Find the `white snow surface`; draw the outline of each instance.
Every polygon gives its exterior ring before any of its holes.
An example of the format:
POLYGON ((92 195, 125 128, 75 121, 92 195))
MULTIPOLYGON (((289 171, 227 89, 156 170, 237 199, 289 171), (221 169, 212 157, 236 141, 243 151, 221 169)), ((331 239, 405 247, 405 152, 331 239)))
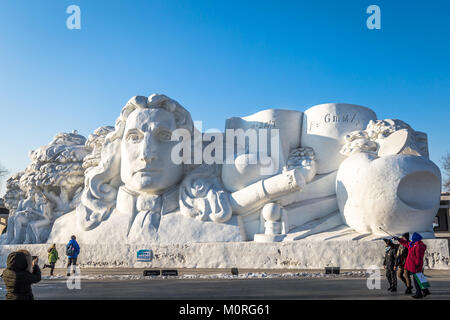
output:
MULTIPOLYGON (((129 245, 117 243, 105 243, 94 245, 80 244, 81 250, 78 260, 78 265, 82 268, 165 268, 169 269, 182 268, 231 268, 235 267, 243 269, 309 269, 322 270, 327 266, 350 270, 365 270, 372 266, 382 267, 385 245, 383 241, 340 240, 314 241, 304 239, 292 242, 270 243, 240 242, 214 243, 196 243, 163 245, 159 244, 143 245, 129 245), (152 250, 152 260, 148 262, 140 262, 137 258, 137 251, 143 249, 152 250)), ((449 241, 445 239, 428 239, 423 241, 427 246, 424 260, 425 268, 438 269, 450 269, 449 248, 449 241)), ((0 268, 5 268, 8 254, 19 249, 27 249, 33 255, 39 256, 41 266, 47 259, 47 250, 50 244, 33 244, 29 245, 6 245, 0 246, 0 268)), ((65 254, 65 244, 56 244, 60 257, 55 268, 64 268, 67 261, 65 254)))
MULTIPOLYGON (((241 273, 237 275, 233 275, 229 273, 205 274, 185 274, 177 276, 146 276, 133 274, 121 275, 95 274, 97 275, 83 275, 81 270, 78 276, 80 280, 141 280, 146 279, 150 280, 155 279, 249 279, 256 278, 254 279, 273 278, 350 278, 361 278, 368 277, 370 273, 363 271, 352 271, 342 272, 339 274, 329 274, 318 272, 313 273, 309 272, 283 273, 257 272, 249 272, 241 273)), ((48 280, 62 280, 66 281, 68 277, 64 275, 47 276, 43 275, 41 279, 48 280)))

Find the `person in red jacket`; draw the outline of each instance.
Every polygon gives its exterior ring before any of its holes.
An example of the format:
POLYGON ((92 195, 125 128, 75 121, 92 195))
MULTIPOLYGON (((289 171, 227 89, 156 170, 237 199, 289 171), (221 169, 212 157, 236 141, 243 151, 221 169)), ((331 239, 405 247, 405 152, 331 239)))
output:
MULTIPOLYGON (((424 254, 426 250, 426 245, 422 241, 422 236, 416 232, 412 235, 411 242, 405 239, 394 237, 399 243, 408 249, 408 255, 405 264, 405 268, 410 275, 416 273, 423 272, 423 262, 424 254)), ((413 275, 416 292, 413 298, 419 299, 426 296, 430 294, 429 289, 421 289, 417 281, 413 275)))

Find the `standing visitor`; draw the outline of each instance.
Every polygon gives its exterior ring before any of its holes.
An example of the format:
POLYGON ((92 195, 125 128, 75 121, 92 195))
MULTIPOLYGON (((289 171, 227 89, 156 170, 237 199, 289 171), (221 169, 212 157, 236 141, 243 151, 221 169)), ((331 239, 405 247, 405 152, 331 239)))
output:
POLYGON ((396 292, 397 286, 397 278, 396 273, 394 269, 395 265, 395 253, 397 248, 396 247, 394 243, 389 239, 382 239, 386 242, 384 261, 383 260, 383 265, 386 271, 386 276, 390 286, 389 285, 388 291, 395 292, 396 292))
POLYGON ((50 276, 53 276, 54 268, 55 268, 55 264, 59 258, 58 253, 57 249, 56 251, 56 246, 57 245, 53 244, 52 245, 48 250, 48 260, 49 264, 44 264, 43 269, 44 269, 47 267, 51 268, 50 272, 50 276))
POLYGON ((38 257, 32 258, 30 254, 27 250, 21 250, 10 253, 7 258, 7 267, 3 272, 2 277, 6 287, 6 300, 35 300, 32 292, 31 285, 40 281, 41 279, 41 272, 38 263, 38 257))
MULTIPOLYGON (((396 268, 398 279, 399 277, 404 284, 405 284, 406 288, 405 294, 411 294, 412 292, 411 280, 410 275, 406 269, 405 268, 406 259, 408 254, 408 248, 405 247, 401 245, 399 245, 396 253, 395 270, 396 268)), ((407 232, 400 237, 403 239, 407 241, 409 241, 409 233, 407 232)))
POLYGON ((430 291, 426 288, 422 290, 414 274, 423 272, 423 262, 424 254, 426 250, 426 245, 422 241, 422 236, 414 231, 410 242, 404 239, 398 238, 393 238, 401 243, 400 244, 407 248, 408 248, 408 255, 405 264, 405 269, 408 271, 409 275, 413 275, 413 279, 416 291, 416 292, 413 298, 419 299, 426 296, 430 294, 430 291))
POLYGON ((80 248, 78 243, 77 243, 75 235, 72 235, 70 240, 66 247, 66 255, 68 256, 67 275, 68 276, 70 276, 70 269, 73 264, 73 272, 74 274, 76 270, 77 258, 80 252, 80 248))

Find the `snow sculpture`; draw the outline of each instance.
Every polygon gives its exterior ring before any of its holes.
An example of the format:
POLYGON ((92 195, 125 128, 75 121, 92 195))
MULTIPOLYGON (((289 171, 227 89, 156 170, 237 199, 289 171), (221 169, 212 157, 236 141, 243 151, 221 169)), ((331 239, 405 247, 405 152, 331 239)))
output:
POLYGON ((97 166, 99 164, 101 157, 101 150, 107 134, 114 131, 114 127, 110 126, 104 126, 96 129, 88 138, 85 144, 85 148, 89 150, 90 152, 83 160, 82 166, 85 171, 90 168, 97 166))
POLYGON ((414 230, 433 235, 432 225, 433 219, 439 207, 439 203, 441 187, 441 175, 438 167, 428 159, 428 150, 426 138, 426 134, 414 131, 409 125, 399 120, 386 119, 384 120, 370 121, 365 130, 350 133, 345 138, 346 142, 340 152, 350 157, 341 164, 338 172, 336 189, 340 212, 345 223, 360 233, 371 233, 383 235, 383 230, 393 234, 398 234, 414 230))
MULTIPOLYGON (((296 111, 267 110, 251 119, 253 128, 266 127, 266 123, 257 119, 269 120, 279 128, 284 128, 280 123, 292 122, 286 129, 292 138, 280 140, 280 135, 276 134, 274 140, 285 148, 281 157, 274 153, 271 159, 276 165, 272 171, 239 183, 244 186, 232 193, 221 180, 228 175, 221 170, 220 165, 200 164, 196 166, 173 163, 171 151, 178 141, 172 141, 171 136, 175 129, 185 129, 193 136, 194 128, 189 113, 177 102, 163 95, 154 95, 148 97, 134 97, 124 107, 113 132, 107 133, 101 152, 101 158, 97 165, 86 170, 86 187, 81 197, 81 202, 76 211, 59 219, 50 237, 53 242, 63 241, 67 236, 67 225, 73 225, 71 233, 77 233, 79 241, 90 242, 103 241, 110 237, 116 241, 127 243, 142 243, 168 241, 234 241, 251 239, 260 228, 248 230, 244 218, 249 215, 259 223, 260 217, 259 212, 264 205, 277 200, 280 196, 297 191, 304 185, 304 178, 298 169, 286 170, 286 163, 292 147, 299 147, 301 113, 296 111), (177 229, 183 229, 182 234, 173 234, 177 229)), ((274 225, 283 221, 272 221, 274 225)), ((268 228, 276 231, 281 228, 268 228)))
POLYGON ((398 120, 377 120, 376 113, 365 107, 348 104, 320 104, 304 111, 273 109, 264 110, 251 115, 226 119, 225 132, 214 134, 214 142, 195 128, 189 112, 175 100, 159 93, 149 97, 137 96, 129 100, 123 108, 114 126, 99 127, 87 139, 75 133, 57 135, 50 144, 31 153, 32 162, 27 169, 9 180, 5 201, 12 210, 7 235, 2 238, 3 243, 27 243, 46 242, 65 243, 73 233, 81 243, 182 244, 192 242, 253 241, 260 242, 293 241, 305 238, 316 239, 375 239, 388 233, 420 232, 426 237, 433 237, 431 223, 439 205, 441 172, 428 158, 427 135, 398 120), (198 153, 204 157, 196 161, 198 153))
POLYGON ((15 213, 20 201, 25 197, 25 193, 22 190, 19 185, 21 176, 23 175, 23 172, 20 172, 13 175, 7 179, 6 186, 6 192, 4 196, 4 202, 5 206, 9 211, 8 222, 8 226, 6 235, 2 235, 0 239, 0 243, 4 242, 7 243, 12 243, 14 236, 14 225, 15 213))
POLYGON ((4 200, 5 206, 9 211, 10 217, 14 215, 17 208, 20 200, 24 198, 25 194, 19 185, 21 176, 25 173, 24 172, 20 172, 13 175, 7 179, 6 184, 6 192, 4 196, 4 200))
POLYGON ((358 130, 365 129, 370 120, 376 120, 376 114, 370 109, 358 105, 329 103, 313 106, 304 112, 303 122, 301 136, 301 145, 313 148, 317 159, 317 174, 324 174, 329 173, 338 169, 341 162, 345 160, 345 156, 339 152, 343 143, 343 138, 349 133, 358 130))
POLYGON ((336 187, 337 191, 339 208, 345 223, 358 232, 364 234, 370 233, 384 235, 384 230, 392 234, 401 234, 412 230, 427 233, 433 234, 432 225, 433 219, 439 207, 441 179, 439 168, 426 157, 400 154, 390 155, 379 157, 370 153, 363 152, 352 155, 342 163, 338 171, 336 187))
POLYGON ((415 131, 407 124, 400 120, 387 119, 383 120, 369 121, 366 130, 354 131, 345 136, 345 143, 340 152, 344 155, 348 156, 357 152, 365 152, 382 155, 397 154, 408 154, 428 157, 428 151, 427 138, 425 133, 415 131))
POLYGON ((281 172, 285 166, 291 150, 300 146, 300 138, 302 111, 270 109, 261 111, 255 114, 241 118, 237 117, 231 118, 226 121, 225 128, 226 132, 233 132, 234 135, 225 135, 227 145, 235 146, 232 151, 237 150, 230 155, 222 169, 222 179, 227 190, 236 191, 241 189, 259 180, 263 177, 267 177, 281 172), (245 143, 245 134, 255 142, 245 143), (234 140, 234 136, 240 134, 241 139, 234 140))
POLYGON ((315 154, 313 149, 309 147, 305 147, 303 148, 293 149, 288 159, 287 164, 287 168, 290 169, 298 168, 304 177, 306 182, 307 183, 311 182, 316 175, 317 171, 316 160, 315 154))
MULTIPOLYGON (((231 214, 229 206, 218 181, 214 183, 211 168, 205 166, 199 167, 189 175, 180 187, 180 183, 193 166, 186 164, 175 164, 171 157, 171 152, 177 141, 171 141, 172 133, 178 129, 184 129, 191 135, 195 132, 189 112, 177 102, 163 95, 154 94, 147 98, 141 96, 133 97, 125 106, 116 122, 114 130, 106 135, 102 148, 100 159, 97 166, 89 167, 86 171, 86 187, 81 197, 81 202, 74 213, 59 220, 51 237, 52 241, 63 241, 67 236, 65 225, 73 225, 72 230, 82 242, 104 241, 110 236, 114 241, 140 243, 159 241, 165 237, 170 238, 170 228, 188 229, 190 224, 196 225, 191 217, 199 217, 200 224, 209 217, 213 223, 229 221, 231 214), (182 214, 171 215, 179 212, 179 195, 181 191, 184 201, 181 207, 182 214)), ((205 233, 205 239, 214 239, 215 232, 219 240, 227 240, 226 235, 218 234, 212 225, 207 223, 213 230, 205 233)), ((239 230, 236 224, 237 235, 239 230)))
POLYGON ((49 202, 42 192, 33 187, 27 191, 27 197, 19 202, 12 226, 14 234, 13 238, 10 242, 11 244, 30 243, 40 243, 45 242, 49 232, 50 232, 50 226, 52 218, 52 208, 49 202), (42 231, 47 234, 42 235, 42 231))
POLYGON ((180 188, 180 209, 181 213, 189 217, 195 218, 205 222, 208 218, 212 221, 222 223, 228 221, 231 217, 232 213, 232 209, 229 197, 220 181, 220 168, 216 165, 203 165, 194 169, 182 182, 180 188))
MULTIPOLYGON (((240 132, 247 136, 255 142, 246 143, 244 139, 236 139, 236 150, 223 166, 222 171, 222 179, 227 190, 232 191, 231 197, 238 205, 234 207, 234 213, 242 216, 246 226, 247 237, 259 242, 274 241, 281 241, 289 230, 288 217, 282 207, 278 202, 280 198, 301 190, 305 184, 305 176, 309 182, 315 174, 315 165, 310 165, 311 171, 305 168, 309 166, 297 165, 302 161, 297 156, 304 151, 292 152, 300 147, 300 140, 302 112, 291 110, 268 109, 243 118, 234 117, 226 121, 226 134, 231 129, 236 135, 240 132), (279 214, 262 214, 265 209, 279 214), (254 199, 251 195, 256 192, 259 196, 254 199), (294 167, 298 168, 287 171, 294 167), (310 172, 304 176, 306 171, 310 172)), ((227 144, 234 145, 234 141, 228 141, 235 138, 226 135, 227 144)), ((311 155, 313 150, 309 148, 311 155)))
MULTIPOLYGON (((189 113, 175 101, 161 95, 152 95, 148 99, 140 96, 132 98, 125 106, 116 122, 115 129, 106 136, 104 141, 99 164, 86 172, 86 188, 83 192, 82 203, 77 210, 77 219, 84 230, 94 230, 101 222, 107 220, 115 208, 116 198, 121 199, 119 192, 136 196, 148 194, 154 197, 142 201, 147 204, 156 207, 161 206, 161 195, 180 181, 184 174, 183 166, 175 165, 170 159, 170 153, 174 144, 171 140, 171 132, 177 128, 184 128, 192 132, 193 126, 189 113)), ((135 219, 135 212, 129 217, 127 234, 129 233, 135 219)), ((145 217, 139 217, 135 224, 142 226, 143 220, 149 214, 143 214, 145 217)), ((154 219, 159 220, 160 213, 154 212, 154 219)))
POLYGON ((82 161, 89 151, 84 146, 86 139, 75 131, 72 133, 61 133, 55 136, 49 145, 41 147, 30 153, 31 163, 20 180, 21 188, 26 190, 33 187, 37 187, 53 204, 55 214, 60 215, 74 209, 84 181, 84 171, 82 167, 82 161))
POLYGON ((23 173, 9 181, 8 186, 7 202, 13 209, 8 220, 8 231, 6 239, 1 240, 6 243, 41 243, 46 241, 55 220, 62 215, 74 209, 77 205, 84 181, 84 171, 82 167, 83 158, 90 152, 84 146, 86 139, 75 131, 71 133, 60 133, 47 145, 30 152, 30 164, 23 173), (16 187, 19 187, 21 192, 26 194, 26 198, 19 201, 15 209, 9 198, 14 198, 14 194, 20 194, 16 187))

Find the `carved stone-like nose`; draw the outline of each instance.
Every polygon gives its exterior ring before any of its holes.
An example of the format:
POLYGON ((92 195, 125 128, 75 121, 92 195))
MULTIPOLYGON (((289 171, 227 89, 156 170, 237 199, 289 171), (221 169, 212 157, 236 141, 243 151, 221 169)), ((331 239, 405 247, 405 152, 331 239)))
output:
POLYGON ((156 151, 157 147, 157 143, 156 139, 154 139, 152 134, 150 133, 145 133, 143 141, 141 145, 140 157, 143 161, 147 162, 151 162, 157 159, 157 155, 156 151))

